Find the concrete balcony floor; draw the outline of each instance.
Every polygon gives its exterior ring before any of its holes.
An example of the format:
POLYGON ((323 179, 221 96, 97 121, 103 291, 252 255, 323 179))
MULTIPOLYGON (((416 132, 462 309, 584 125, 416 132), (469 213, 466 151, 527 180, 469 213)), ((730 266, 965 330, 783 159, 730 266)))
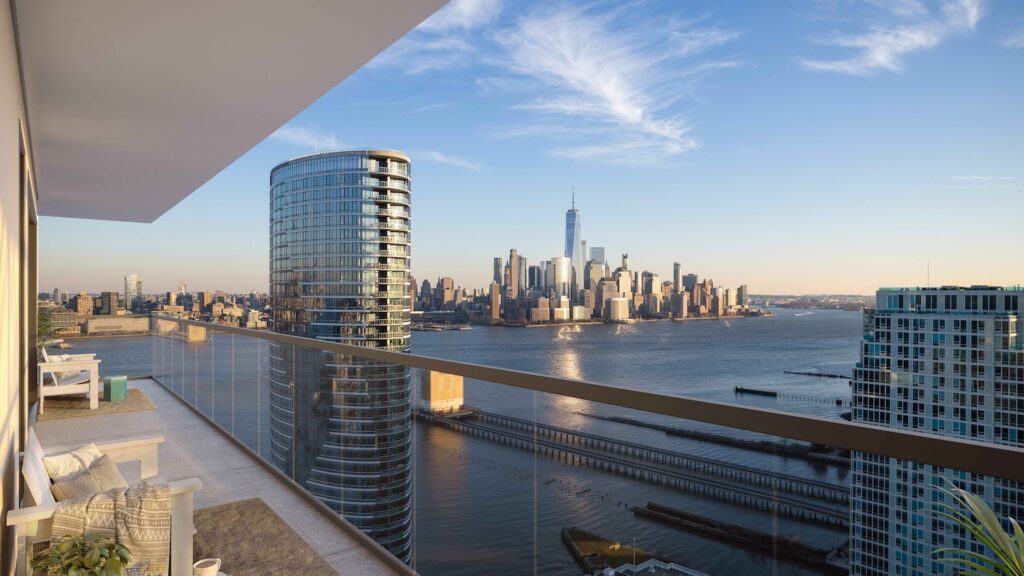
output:
MULTIPOLYGON (((227 439, 219 432, 156 382, 145 379, 130 381, 130 387, 142 390, 158 410, 43 421, 34 425, 42 446, 61 446, 99 442, 142 436, 162 435, 167 439, 159 448, 159 476, 166 480, 176 480, 198 476, 204 487, 194 495, 194 508, 199 509, 252 498, 260 498, 342 576, 380 576, 396 574, 323 514, 227 439)), ((124 471, 128 481, 138 480, 138 467, 124 471)))

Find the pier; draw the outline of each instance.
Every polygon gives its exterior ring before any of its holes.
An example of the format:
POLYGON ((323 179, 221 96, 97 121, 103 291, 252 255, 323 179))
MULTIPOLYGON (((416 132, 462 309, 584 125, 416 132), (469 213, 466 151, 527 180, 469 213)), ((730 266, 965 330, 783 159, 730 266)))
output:
POLYGON ((849 569, 845 551, 848 541, 837 547, 828 549, 811 546, 790 538, 786 538, 778 535, 765 533, 745 527, 715 520, 652 502, 648 502, 647 507, 637 507, 631 508, 635 515, 652 519, 733 543, 737 543, 771 556, 779 556, 817 569, 826 574, 847 574, 849 569))
POLYGON ((834 404, 837 406, 849 406, 850 400, 824 398, 817 396, 802 394, 780 393, 776 391, 764 390, 737 386, 733 388, 736 395, 745 395, 743 394, 753 395, 805 402, 810 402, 830 404, 834 404))
POLYGON ((814 377, 838 379, 844 379, 848 380, 851 379, 851 375, 846 375, 840 374, 819 372, 803 371, 783 371, 785 374, 810 376, 814 377))
POLYGON ((850 464, 849 455, 845 456, 834 449, 824 453, 820 447, 802 443, 786 443, 769 440, 752 440, 735 438, 718 434, 664 425, 618 416, 603 416, 582 412, 574 412, 574 414, 594 419, 613 422, 661 431, 669 435, 691 439, 780 456, 797 458, 814 463, 831 465, 847 469, 850 464))
POLYGON ((680 453, 485 412, 478 412, 469 417, 451 418, 419 410, 415 416, 425 421, 502 444, 533 451, 573 465, 593 468, 668 487, 700 496, 819 524, 842 527, 848 527, 849 487, 833 484, 680 453))

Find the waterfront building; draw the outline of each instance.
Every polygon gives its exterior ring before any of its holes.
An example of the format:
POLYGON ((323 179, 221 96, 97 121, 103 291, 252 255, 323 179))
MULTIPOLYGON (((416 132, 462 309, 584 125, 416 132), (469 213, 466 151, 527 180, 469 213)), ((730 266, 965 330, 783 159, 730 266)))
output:
POLYGON ((734 294, 732 289, 726 288, 724 291, 724 307, 727 311, 735 306, 734 294))
POLYGON ((581 224, 580 213, 575 207, 575 194, 573 190, 571 209, 566 212, 565 235, 565 247, 564 256, 569 259, 569 270, 570 294, 574 295, 579 288, 580 282, 583 272, 584 257, 581 242, 581 224))
POLYGON ((438 279, 435 291, 435 307, 440 307, 444 309, 449 309, 454 305, 455 299, 455 289, 454 280, 449 277, 443 277, 438 279))
POLYGON ((659 294, 647 294, 644 298, 645 313, 649 315, 655 315, 661 313, 661 298, 659 294))
MULTIPOLYGON (((361 150, 313 154, 289 160, 275 167, 270 174, 270 240, 272 328, 275 332, 407 353, 410 345, 410 305, 406 288, 409 271, 411 170, 409 157, 393 151, 361 150)), ((408 367, 273 343, 270 350, 271 376, 271 458, 275 465, 402 560, 410 561, 412 548, 411 495, 411 402, 410 375, 408 367)), ((448 303, 455 295, 451 278, 440 278, 436 298, 448 303)))
POLYGON ((610 321, 624 321, 630 319, 630 303, 628 299, 623 297, 613 297, 608 300, 608 309, 605 318, 610 321))
POLYGON ((605 256, 605 247, 595 247, 597 246, 589 248, 589 259, 598 261, 602 264, 607 265, 607 262, 605 256))
POLYGON ((558 307, 551 309, 551 317, 553 321, 566 321, 570 319, 570 307, 558 307))
POLYGON ((54 288, 52 294, 52 301, 59 304, 60 302, 60 292, 58 288, 54 288))
POLYGON ((681 273, 681 263, 677 262, 673 262, 673 293, 680 293, 683 289, 681 273))
POLYGON ((495 257, 493 260, 493 282, 497 283, 500 285, 504 282, 504 263, 502 257, 495 257))
POLYGON ((748 291, 748 287, 745 283, 737 288, 737 305, 741 307, 745 308, 749 307, 750 303, 748 291))
POLYGON ((431 370, 422 369, 418 371, 420 382, 420 400, 419 404, 422 409, 439 413, 449 413, 458 411, 463 407, 464 399, 464 380, 463 376, 444 373, 431 370))
POLYGON ((99 314, 104 315, 116 315, 118 310, 120 307, 119 298, 119 294, 116 292, 103 291, 100 297, 99 314))
MULTIPOLYGON (((1019 338, 1024 314, 1024 288, 969 287, 882 289, 876 293, 875 309, 866 309, 861 357, 853 372, 852 421, 1018 447, 1024 446, 1024 405, 1021 401, 1024 357, 1019 338)), ((980 549, 977 543, 939 514, 942 502, 952 503, 939 488, 951 481, 988 501, 1007 529, 1006 517, 1024 518, 1024 484, 860 452, 852 453, 851 500, 851 574, 869 576, 955 574, 957 569, 932 555, 933 551, 944 547, 980 549)))
POLYGON ((500 319, 501 307, 501 286, 495 281, 490 284, 489 291, 489 312, 491 321, 494 322, 500 319))
POLYGON ((142 281, 140 276, 136 274, 129 274, 124 278, 125 290, 125 302, 124 306, 126 311, 133 312, 140 312, 145 310, 145 304, 142 289, 142 281))
POLYGON ((551 314, 549 308, 549 299, 545 297, 539 297, 537 300, 536 305, 531 311, 531 322, 546 322, 551 320, 551 314))

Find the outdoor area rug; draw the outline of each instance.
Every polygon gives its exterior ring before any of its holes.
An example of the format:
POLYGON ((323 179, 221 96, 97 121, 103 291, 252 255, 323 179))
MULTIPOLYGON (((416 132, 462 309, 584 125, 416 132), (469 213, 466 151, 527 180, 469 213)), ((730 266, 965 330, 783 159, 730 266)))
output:
POLYGON ((194 556, 196 560, 207 558, 218 558, 222 559, 221 572, 231 576, 263 576, 273 574, 282 574, 310 576, 338 576, 336 572, 260 498, 254 498, 198 510, 194 514, 194 524, 197 532, 194 538, 194 556))
POLYGON ((100 399, 98 408, 94 410, 89 410, 89 399, 85 396, 67 396, 49 397, 45 399, 44 413, 38 417, 39 421, 53 420, 144 411, 155 410, 156 408, 140 389, 129 388, 127 397, 124 401, 110 402, 100 399))

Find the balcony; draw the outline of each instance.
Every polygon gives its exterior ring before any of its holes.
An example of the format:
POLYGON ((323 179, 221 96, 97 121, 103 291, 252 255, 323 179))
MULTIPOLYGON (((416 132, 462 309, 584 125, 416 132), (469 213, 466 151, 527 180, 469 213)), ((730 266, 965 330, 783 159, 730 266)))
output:
MULTIPOLYGON (((299 496, 295 489, 315 492, 337 510, 352 489, 376 494, 379 512, 349 515, 380 542, 401 549, 404 533, 374 529, 374 514, 410 515, 412 568, 426 576, 479 574, 481 569, 525 573, 537 563, 541 574, 591 574, 591 561, 620 562, 614 555, 600 554, 597 561, 583 553, 591 546, 630 543, 640 556, 676 564, 680 573, 748 573, 753 569, 786 573, 846 573, 850 515, 874 508, 870 493, 852 494, 848 480, 889 457, 901 458, 909 471, 924 463, 946 467, 942 477, 957 477, 954 468, 989 475, 985 489, 1024 479, 1023 450, 754 407, 650 393, 562 378, 155 316, 151 337, 92 341, 112 372, 145 371, 153 378, 135 381, 159 406, 159 421, 127 425, 117 433, 160 431, 171 440, 167 464, 202 478, 212 494, 197 496, 197 507, 255 495, 263 498, 294 526, 303 526, 309 513, 317 529, 300 532, 325 560, 342 560, 348 543, 321 543, 326 508, 308 505, 311 494, 299 496), (364 374, 412 373, 413 402, 411 492, 388 467, 343 468, 366 454, 401 462, 411 445, 401 436, 408 428, 408 389, 377 393, 372 415, 355 400, 368 392, 359 384, 347 384, 341 366, 355 366, 364 374), (376 430, 333 446, 310 441, 308 433, 272 432, 294 417, 334 434, 359 421, 378 422, 376 430), (461 378, 464 388, 458 405, 428 409, 420 379, 431 373, 461 378), (306 471, 287 462, 301 454, 315 455, 306 471), (227 462, 232 470, 223 477, 201 459, 227 462), (209 444, 245 446, 221 457, 209 444), (275 390, 271 378, 291 383, 275 390)), ((68 433, 44 422, 40 433, 57 438, 68 433)), ((349 535, 336 527, 327 541, 349 535)), ((91 425, 82 439, 93 439, 91 425)))
MULTIPOLYGON (((198 478, 203 486, 193 495, 196 511, 258 498, 283 520, 325 563, 341 574, 391 575, 408 573, 387 564, 369 551, 365 540, 353 537, 351 528, 346 529, 334 512, 315 501, 253 454, 226 435, 188 405, 151 378, 131 380, 131 387, 140 390, 155 405, 156 410, 39 421, 34 428, 43 446, 67 445, 71 439, 83 445, 92 442, 99 444, 126 439, 159 435, 167 440, 160 446, 158 467, 167 479, 198 478)), ((139 479, 130 475, 130 470, 125 475, 130 482, 139 479)))

